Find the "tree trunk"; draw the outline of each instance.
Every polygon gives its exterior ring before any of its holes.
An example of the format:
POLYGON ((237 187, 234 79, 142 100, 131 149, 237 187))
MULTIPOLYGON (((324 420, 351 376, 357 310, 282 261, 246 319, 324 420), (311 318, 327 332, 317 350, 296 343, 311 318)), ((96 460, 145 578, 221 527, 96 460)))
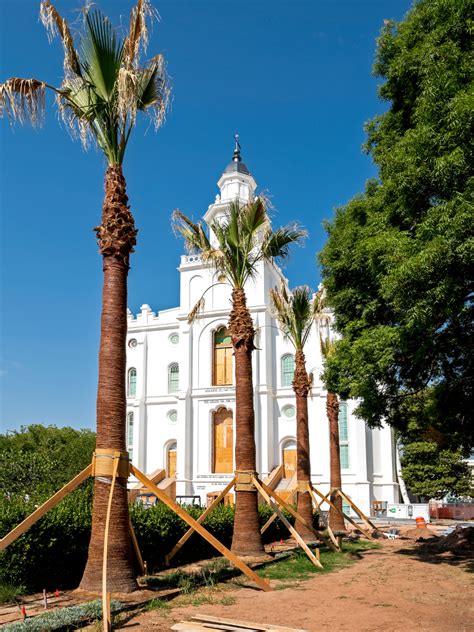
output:
MULTIPOLYGON (((103 257, 104 280, 103 285, 97 404, 97 448, 125 451, 126 404, 125 383, 126 359, 126 336, 127 280, 130 254, 136 242, 136 233, 133 218, 129 210, 125 179, 120 165, 108 166, 105 177, 105 196, 103 205, 101 226, 96 228, 100 250, 103 257)), ((131 550, 126 478, 117 478, 112 503, 108 544, 107 586, 110 592, 131 592, 137 588, 131 550)), ((95 478, 91 536, 86 567, 80 585, 82 589, 96 592, 102 590, 102 567, 105 524, 111 477, 95 478)))
MULTIPOLYGON (((330 446, 330 485, 331 489, 340 489, 342 484, 340 458, 339 431, 338 419, 339 411, 339 405, 337 396, 334 392, 327 391, 326 407, 329 424, 330 446)), ((329 509, 329 525, 333 531, 345 531, 345 526, 344 519, 340 513, 331 508, 329 509)), ((342 512, 342 498, 338 495, 331 493, 331 500, 336 507, 342 512)))
MULTIPOLYGON (((235 459, 236 471, 247 471, 256 472, 256 451, 254 429, 255 422, 254 415, 254 404, 252 370, 252 352, 254 348, 254 329, 252 320, 246 304, 245 291, 241 288, 234 288, 232 294, 232 309, 229 320, 229 327, 232 338, 235 360, 236 414, 236 428, 235 459)), ((232 544, 232 551, 241 556, 261 554, 264 550, 261 537, 258 510, 258 495, 256 489, 249 491, 236 491, 235 515, 232 544)))
MULTIPOLYGON (((297 454, 297 483, 310 482, 311 478, 310 451, 308 417, 308 403, 307 401, 310 384, 309 378, 306 371, 305 358, 304 354, 302 350, 297 350, 295 360, 295 370, 293 382, 293 388, 296 394, 297 454)), ((310 493, 297 491, 297 511, 304 518, 307 523, 312 524, 313 509, 312 508, 312 498, 310 493)), ((307 541, 313 541, 315 537, 314 533, 298 520, 294 526, 303 539, 307 541)))

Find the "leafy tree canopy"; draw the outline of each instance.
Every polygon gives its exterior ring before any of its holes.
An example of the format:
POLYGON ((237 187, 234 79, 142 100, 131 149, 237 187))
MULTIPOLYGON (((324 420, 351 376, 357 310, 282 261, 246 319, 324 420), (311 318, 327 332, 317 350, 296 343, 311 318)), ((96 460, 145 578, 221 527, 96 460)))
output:
POLYGON ((329 238, 320 256, 329 303, 335 309, 336 327, 344 336, 329 359, 325 378, 330 387, 343 395, 361 398, 358 414, 373 426, 385 419, 396 427, 402 424, 404 402, 429 388, 432 415, 444 432, 457 437, 465 454, 474 441, 472 420, 474 375, 473 364, 473 203, 473 54, 472 47, 473 9, 472 0, 419 0, 401 23, 387 22, 381 32, 376 53, 375 74, 383 79, 379 95, 390 104, 388 111, 368 122, 366 149, 378 167, 378 178, 367 183, 365 191, 336 212, 335 220, 327 224, 329 238))
POLYGON ((70 427, 58 428, 54 426, 45 426, 34 424, 11 433, 0 434, 0 499, 22 498, 26 496, 35 501, 43 500, 63 486, 91 462, 92 453, 95 448, 95 433, 90 430, 76 430, 70 427))

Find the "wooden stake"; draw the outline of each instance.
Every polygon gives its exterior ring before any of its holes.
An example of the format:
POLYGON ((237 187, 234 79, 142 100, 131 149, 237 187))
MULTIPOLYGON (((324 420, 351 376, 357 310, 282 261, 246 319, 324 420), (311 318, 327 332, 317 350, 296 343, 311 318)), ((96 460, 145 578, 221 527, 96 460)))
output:
POLYGON ((265 591, 271 591, 272 589, 270 585, 253 571, 239 558, 222 544, 199 523, 189 515, 178 505, 167 496, 155 485, 139 470, 135 466, 131 465, 131 473, 151 491, 165 504, 170 508, 182 519, 188 524, 230 561, 261 588, 265 591))
MULTIPOLYGON (((205 519, 213 510, 217 505, 226 495, 233 487, 235 483, 235 476, 230 483, 226 486, 201 515, 196 521, 201 524, 205 519)), ((192 526, 181 538, 169 553, 165 557, 165 561, 167 565, 177 552, 178 552, 191 536, 194 531, 192 526)))
POLYGON ((129 518, 129 525, 131 538, 133 547, 137 560, 140 572, 141 575, 145 575, 145 567, 144 563, 139 546, 133 527, 130 517, 129 518))
POLYGON ((106 517, 104 539, 102 573, 102 598, 103 620, 103 628, 104 632, 108 632, 111 630, 110 611, 110 593, 107 592, 107 572, 108 550, 108 542, 111 510, 114 490, 120 461, 120 451, 114 451, 114 457, 113 470, 111 482, 111 487, 109 495, 106 517))
POLYGON ((90 476, 92 468, 91 463, 87 467, 45 502, 0 540, 0 552, 8 546, 40 519, 47 512, 56 505, 67 495, 81 484, 84 480, 90 476))
POLYGON ((323 568, 322 564, 320 562, 314 555, 302 538, 286 518, 276 503, 274 503, 266 491, 256 478, 253 478, 253 482, 256 488, 272 508, 277 515, 303 549, 310 560, 314 565, 323 568))

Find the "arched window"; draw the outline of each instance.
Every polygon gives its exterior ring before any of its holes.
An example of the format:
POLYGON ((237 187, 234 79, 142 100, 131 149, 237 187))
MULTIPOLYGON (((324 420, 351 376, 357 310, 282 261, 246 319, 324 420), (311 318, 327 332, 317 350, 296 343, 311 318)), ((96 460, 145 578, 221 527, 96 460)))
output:
POLYGON ((295 360, 293 354, 287 354, 282 357, 281 362, 281 383, 282 387, 287 387, 292 385, 294 375, 295 365, 295 360))
POLYGON ((338 417, 340 452, 340 457, 341 469, 349 469, 350 465, 349 454, 349 445, 348 426, 347 403, 342 401, 339 404, 339 413, 338 417))
POLYGON ((130 461, 132 461, 133 455, 133 442, 134 420, 134 412, 129 412, 127 415, 126 438, 126 443, 130 461))
POLYGON ((232 411, 222 407, 217 410, 213 415, 213 458, 212 471, 216 473, 232 473, 234 470, 234 453, 233 430, 233 415, 232 411))
POLYGON ((174 363, 169 366, 168 373, 168 393, 175 393, 179 391, 179 367, 178 363, 174 363))
POLYGON ((213 385, 231 385, 233 381, 233 376, 232 357, 233 351, 232 346, 232 342, 229 330, 224 327, 222 327, 214 333, 213 340, 213 385))
POLYGON ((282 446, 282 462, 284 470, 283 477, 286 479, 292 479, 296 475, 297 463, 297 458, 296 441, 293 439, 288 439, 282 446))
POLYGON ((173 442, 168 445, 167 450, 167 460, 166 469, 167 477, 171 478, 176 476, 177 447, 177 442, 173 442))
POLYGON ((136 390, 137 372, 135 368, 130 368, 128 372, 127 389, 127 395, 130 397, 135 397, 136 395, 136 390))

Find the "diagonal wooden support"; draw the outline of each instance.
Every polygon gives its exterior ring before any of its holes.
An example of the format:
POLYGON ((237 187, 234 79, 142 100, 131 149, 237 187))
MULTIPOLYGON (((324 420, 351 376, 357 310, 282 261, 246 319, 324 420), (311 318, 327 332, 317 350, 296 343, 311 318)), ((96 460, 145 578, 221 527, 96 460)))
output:
POLYGON ((259 492, 272 508, 279 518, 287 528, 298 543, 303 549, 310 560, 314 565, 323 568, 321 562, 317 559, 304 541, 298 533, 285 517, 280 508, 272 499, 257 479, 253 478, 253 483, 259 492))
POLYGON ((131 521, 129 517, 129 525, 131 538, 133 547, 136 557, 141 575, 145 575, 145 567, 144 563, 139 546, 133 526, 131 521))
POLYGON ((45 502, 0 540, 0 552, 8 546, 24 533, 46 513, 55 506, 67 495, 75 489, 86 479, 90 476, 92 469, 92 464, 89 464, 87 467, 45 502))
POLYGON ((325 502, 337 512, 340 514, 357 529, 361 531, 369 540, 373 539, 371 534, 363 529, 349 516, 343 512, 340 511, 339 508, 334 505, 331 500, 327 497, 328 495, 324 496, 317 488, 311 485, 311 491, 316 494, 323 499, 320 504, 320 506, 325 502))
POLYGON ((364 523, 370 528, 374 530, 379 530, 362 511, 341 489, 336 489, 337 492, 346 503, 350 505, 359 516, 364 523))
POLYGON ((109 632, 111 629, 110 604, 110 595, 107 591, 107 573, 108 551, 108 542, 111 512, 114 489, 119 467, 121 453, 118 451, 114 451, 113 469, 112 474, 111 485, 107 508, 104 537, 102 573, 102 599, 103 621, 103 628, 104 632, 109 632))
MULTIPOLYGON (((197 520, 200 525, 205 519, 233 487, 235 483, 235 476, 232 480, 221 492, 212 502, 203 513, 197 520)), ((194 527, 190 527, 190 528, 182 537, 173 548, 165 557, 165 561, 167 565, 174 556, 182 547, 192 535, 194 531, 194 527)))
POLYGON ((321 507, 324 503, 329 498, 331 494, 331 489, 323 498, 322 496, 322 500, 319 501, 319 504, 317 501, 317 508, 319 511, 321 507))
MULTIPOLYGON (((277 517, 278 517, 276 513, 274 512, 263 526, 261 530, 261 534, 262 534, 267 530, 277 517)), ((292 492, 288 499, 289 504, 293 499, 296 492, 296 489, 292 491, 292 492)))
POLYGON ((167 496, 155 485, 139 470, 131 464, 130 468, 133 475, 149 489, 165 504, 204 538, 248 577, 261 588, 265 591, 269 591, 273 590, 270 585, 253 571, 239 558, 221 543, 198 522, 190 516, 178 505, 167 496))

